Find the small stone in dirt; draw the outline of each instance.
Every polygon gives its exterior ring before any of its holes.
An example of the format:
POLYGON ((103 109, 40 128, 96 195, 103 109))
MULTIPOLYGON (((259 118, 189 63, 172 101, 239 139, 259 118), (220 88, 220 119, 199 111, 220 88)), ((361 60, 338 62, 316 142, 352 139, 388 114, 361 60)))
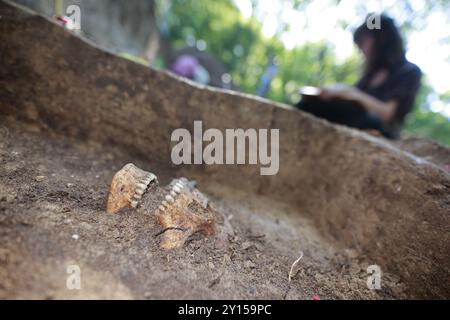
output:
POLYGON ((246 250, 250 248, 251 247, 255 246, 254 243, 253 243, 249 241, 246 241, 242 243, 241 248, 244 250, 246 250))
POLYGON ((5 199, 7 203, 11 203, 14 202, 16 196, 13 194, 8 194, 5 199))
POLYGON ((220 282, 220 277, 217 278, 212 281, 211 282, 208 287, 211 288, 216 285, 220 282))
POLYGON ((38 182, 42 182, 45 178, 45 176, 41 175, 37 176, 36 175, 35 180, 38 182))
POLYGON ((209 262, 208 265, 210 269, 214 269, 215 267, 215 265, 211 262, 209 262))
POLYGON ((85 222, 82 222, 78 225, 81 225, 79 226, 85 229, 90 230, 93 228, 89 223, 85 222))
POLYGON ((67 185, 67 187, 71 187, 75 184, 71 183, 67 183, 66 187, 67 185))
POLYGON ((79 235, 78 234, 74 234, 73 236, 72 234, 72 239, 77 240, 79 239, 79 235))
POLYGON ((252 261, 248 260, 247 259, 244 263, 244 265, 247 269, 248 268, 252 269, 256 267, 256 266, 252 261))
POLYGON ((353 259, 357 257, 358 257, 358 252, 354 249, 345 249, 345 253, 347 254, 349 258, 353 259))

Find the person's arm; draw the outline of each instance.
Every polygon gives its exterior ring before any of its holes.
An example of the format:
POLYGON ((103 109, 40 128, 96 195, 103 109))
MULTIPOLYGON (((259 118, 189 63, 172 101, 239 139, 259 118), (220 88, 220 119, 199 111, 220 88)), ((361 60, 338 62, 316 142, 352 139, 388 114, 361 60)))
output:
POLYGON ((358 103, 369 112, 371 112, 377 115, 385 122, 390 122, 393 118, 399 103, 395 100, 392 100, 385 102, 378 99, 358 89, 359 88, 343 85, 336 85, 329 88, 322 89, 321 97, 327 100, 335 98, 351 101, 357 102, 358 103))
POLYGON ((396 110, 398 106, 398 102, 396 100, 392 100, 385 102, 378 99, 354 87, 353 97, 353 101, 358 102, 362 106, 369 112, 371 112, 379 116, 384 122, 389 123, 394 117, 396 110))

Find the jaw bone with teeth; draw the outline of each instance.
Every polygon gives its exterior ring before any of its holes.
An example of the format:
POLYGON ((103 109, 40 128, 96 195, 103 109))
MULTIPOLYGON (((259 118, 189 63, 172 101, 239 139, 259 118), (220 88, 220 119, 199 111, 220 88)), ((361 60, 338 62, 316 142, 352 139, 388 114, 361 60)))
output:
POLYGON ((145 191, 146 191, 151 182, 157 182, 157 179, 155 175, 149 172, 143 170, 130 163, 123 167, 120 171, 117 172, 113 178, 107 202, 107 213, 115 213, 124 208, 136 208, 145 191))
POLYGON ((130 163, 126 165, 119 171, 114 176, 108 198, 107 207, 107 213, 116 213, 125 208, 132 208, 149 213, 156 218, 158 222, 163 228, 160 234, 162 238, 160 245, 163 249, 172 249, 182 247, 191 236, 197 233, 201 233, 211 236, 216 235, 221 241, 226 239, 226 233, 232 233, 228 220, 224 219, 210 204, 208 198, 195 187, 196 183, 185 178, 175 179, 165 188, 160 187, 155 175, 141 169, 130 163))

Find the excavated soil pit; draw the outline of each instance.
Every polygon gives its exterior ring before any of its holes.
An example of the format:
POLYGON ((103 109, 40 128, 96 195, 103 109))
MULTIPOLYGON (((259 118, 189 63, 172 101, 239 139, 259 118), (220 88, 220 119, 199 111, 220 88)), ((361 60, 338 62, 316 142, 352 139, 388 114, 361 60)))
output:
POLYGON ((387 141, 325 122, 285 106, 235 93, 197 86, 164 73, 135 64, 98 49, 44 18, 0 0, 0 53, 3 63, 0 72, 0 298, 238 298, 311 299, 314 294, 324 299, 354 298, 367 299, 394 298, 449 298, 450 232, 450 176, 446 168, 448 149, 438 145, 439 156, 428 154, 429 148, 418 142, 393 145, 387 141), (227 249, 216 247, 212 238, 196 236, 181 249, 166 252, 158 247, 160 227, 153 218, 128 209, 116 215, 105 214, 106 197, 113 174, 129 161, 156 174, 163 183, 180 176, 198 180, 200 188, 230 220, 234 232, 227 249), (191 129, 194 120, 202 120, 207 128, 280 129, 280 172, 274 176, 259 176, 259 166, 242 165, 216 166, 173 166, 170 157, 170 133, 177 128, 191 129), (368 265, 377 265, 382 269, 381 290, 369 290, 366 283, 368 265), (67 268, 77 264, 81 271, 81 290, 67 290, 67 268), (303 257, 296 266, 290 284, 288 274, 292 264, 303 252, 303 257), (414 145, 421 145, 415 156, 414 145))
POLYGON ((216 249, 208 238, 193 239, 184 249, 166 252, 159 249, 156 235, 161 229, 153 219, 128 210, 117 215, 105 214, 105 200, 113 174, 124 164, 132 160, 152 169, 164 182, 172 178, 171 171, 108 149, 96 144, 88 144, 30 129, 19 123, 7 121, 2 123, 0 191, 2 284, 1 298, 69 298, 73 297, 92 298, 221 298, 310 299, 315 294, 324 299, 351 298, 365 299, 405 297, 404 284, 395 274, 384 274, 382 290, 369 290, 366 285, 367 267, 373 261, 350 250, 340 250, 320 236, 308 220, 300 216, 297 209, 286 204, 267 200, 263 197, 242 192, 218 185, 203 189, 224 214, 232 215, 231 224, 235 232, 228 249, 216 249), (82 290, 66 290, 66 266, 78 264, 82 272, 82 290), (293 280, 288 285, 288 271, 302 251, 304 255, 295 269, 293 280))

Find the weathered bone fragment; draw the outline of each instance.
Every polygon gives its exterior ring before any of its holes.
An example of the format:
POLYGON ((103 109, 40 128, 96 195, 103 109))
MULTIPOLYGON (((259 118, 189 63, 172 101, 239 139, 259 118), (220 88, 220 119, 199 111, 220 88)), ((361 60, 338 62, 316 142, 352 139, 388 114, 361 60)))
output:
POLYGON ((107 213, 115 213, 125 208, 138 208, 154 216, 163 229, 159 234, 161 238, 160 246, 165 249, 181 248, 191 236, 197 233, 202 233, 208 236, 216 236, 221 240, 226 240, 226 233, 232 233, 231 228, 226 219, 211 206, 207 197, 197 189, 195 181, 190 181, 186 178, 173 179, 167 187, 161 189, 155 175, 139 168, 132 164, 127 164, 119 171, 114 176, 108 198, 107 213))

